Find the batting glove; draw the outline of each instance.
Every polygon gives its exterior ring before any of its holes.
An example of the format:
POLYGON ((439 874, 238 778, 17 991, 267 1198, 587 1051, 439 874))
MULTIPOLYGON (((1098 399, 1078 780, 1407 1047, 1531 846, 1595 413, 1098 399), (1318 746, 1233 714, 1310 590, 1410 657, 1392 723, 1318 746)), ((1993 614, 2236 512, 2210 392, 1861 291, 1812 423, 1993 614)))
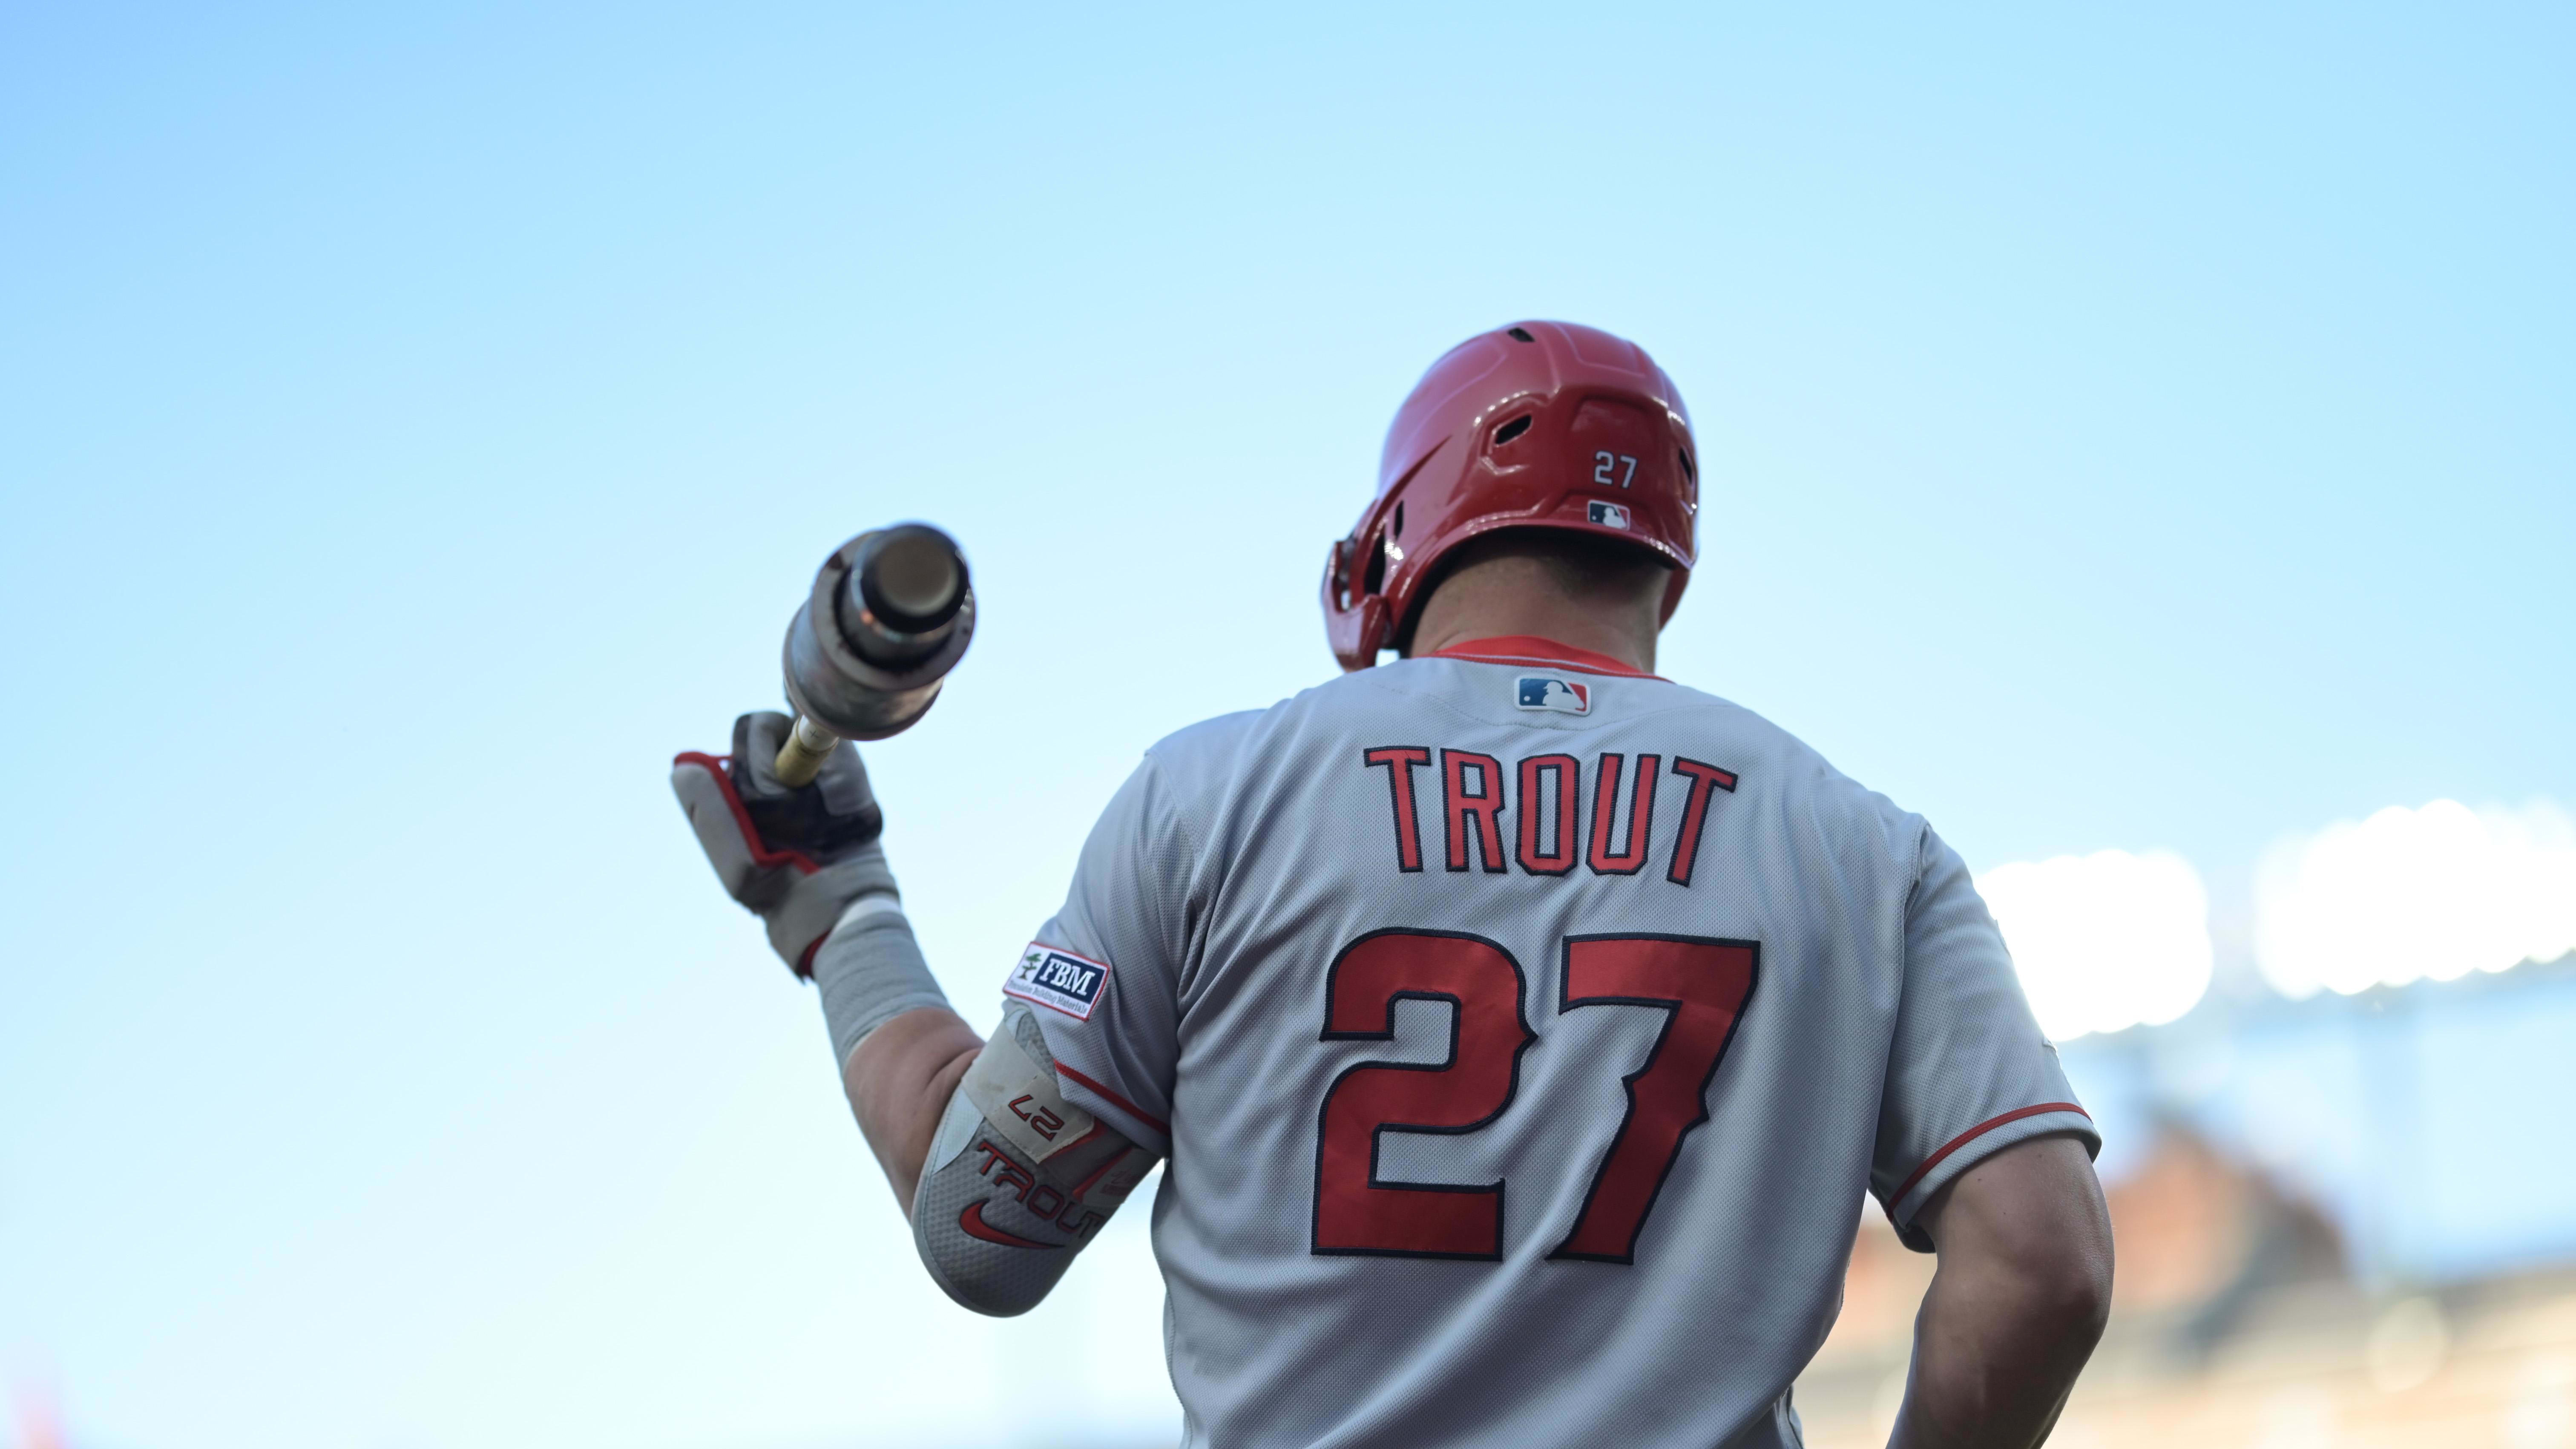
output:
POLYGON ((898 894, 881 846, 882 817, 856 746, 842 741, 810 785, 792 789, 775 778, 774 761, 792 723, 787 715, 758 711, 736 720, 730 758, 686 751, 673 759, 672 787, 722 885, 733 899, 764 919, 771 944, 799 977, 810 978, 813 954, 853 902, 865 896, 898 894))

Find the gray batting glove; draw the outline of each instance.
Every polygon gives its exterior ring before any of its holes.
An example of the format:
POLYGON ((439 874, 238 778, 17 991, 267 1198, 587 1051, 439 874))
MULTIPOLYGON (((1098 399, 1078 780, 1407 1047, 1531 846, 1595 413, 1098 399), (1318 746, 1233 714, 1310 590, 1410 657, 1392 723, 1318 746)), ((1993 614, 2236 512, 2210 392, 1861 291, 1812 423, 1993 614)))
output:
POLYGON ((758 711, 736 720, 730 758, 686 751, 674 758, 671 785, 726 893, 765 921, 772 946, 798 976, 810 978, 812 956, 852 903, 865 896, 898 894, 879 841, 883 821, 856 746, 842 741, 809 786, 790 788, 775 778, 774 761, 792 723, 786 714, 758 711))

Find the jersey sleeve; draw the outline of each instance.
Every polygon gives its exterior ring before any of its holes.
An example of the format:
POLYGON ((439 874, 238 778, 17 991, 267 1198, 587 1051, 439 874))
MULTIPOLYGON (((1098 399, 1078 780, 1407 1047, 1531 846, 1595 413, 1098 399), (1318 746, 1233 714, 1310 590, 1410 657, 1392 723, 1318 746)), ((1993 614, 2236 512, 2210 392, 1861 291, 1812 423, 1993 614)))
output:
POLYGON ((1199 894, 1199 852, 1164 773, 1150 754, 1112 799, 1084 845, 1067 900, 1025 949, 1003 984, 1004 995, 1029 1003, 1042 1030, 1064 1094, 1157 1155, 1168 1153, 1177 1042, 1179 984, 1191 951, 1199 894))
POLYGON ((1871 1188, 1906 1245, 1921 1252, 1933 1246, 1913 1219, 1930 1197, 1978 1161, 2017 1142, 2052 1133, 2073 1133, 2094 1153, 2100 1140, 2027 1005, 2002 937, 1960 857, 1926 827, 1907 904, 1901 993, 1872 1164, 1871 1188))

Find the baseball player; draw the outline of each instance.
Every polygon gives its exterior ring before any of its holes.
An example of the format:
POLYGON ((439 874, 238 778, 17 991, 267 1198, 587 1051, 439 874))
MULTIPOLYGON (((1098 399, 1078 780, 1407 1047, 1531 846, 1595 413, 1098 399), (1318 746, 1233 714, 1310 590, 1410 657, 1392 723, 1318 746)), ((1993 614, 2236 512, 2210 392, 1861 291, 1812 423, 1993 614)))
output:
POLYGON ((844 744, 813 786, 786 790, 770 770, 786 717, 744 716, 728 759, 681 755, 673 783, 722 881, 820 995, 852 1108, 902 1203, 929 1274, 968 1309, 1014 1315, 1038 1303, 1158 1159, 1170 1162, 1150 1211, 1186 1444, 1227 1449, 1538 1444, 1791 1446, 1802 1442, 1789 1388, 1833 1323, 1863 1193, 1937 1263, 1894 1443, 2020 1447, 2043 1440, 2104 1322, 2112 1247, 2091 1157, 2099 1142, 2025 1004, 2000 937, 1959 857, 1928 827, 1754 713, 1655 674, 1656 641, 1697 563, 1700 459, 1678 391, 1640 347, 1594 328, 1532 321, 1474 337, 1436 362, 1401 408, 1386 441, 1377 496, 1328 559, 1323 614, 1343 675, 1271 707, 1190 726, 1152 748, 1090 833, 1065 903, 1006 970, 1001 1026, 984 1041, 948 1008, 905 923, 858 751, 844 744))

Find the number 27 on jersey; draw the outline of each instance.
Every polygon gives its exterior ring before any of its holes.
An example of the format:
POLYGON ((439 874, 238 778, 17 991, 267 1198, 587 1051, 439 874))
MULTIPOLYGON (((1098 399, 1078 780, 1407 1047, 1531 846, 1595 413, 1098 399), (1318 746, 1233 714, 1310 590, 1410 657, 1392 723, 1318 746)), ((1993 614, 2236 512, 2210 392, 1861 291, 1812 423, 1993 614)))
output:
MULTIPOLYGON (((1334 1078, 1319 1109, 1312 1250, 1315 1254, 1498 1260, 1502 1257, 1505 1184, 1459 1185, 1387 1181, 1379 1173, 1380 1140, 1387 1131, 1464 1135, 1489 1127, 1516 1104, 1522 1055, 1538 1040, 1525 1024, 1527 981, 1517 960, 1492 940, 1460 933, 1382 929, 1345 946, 1328 973, 1323 1041, 1393 1040, 1395 1002, 1407 999, 1447 1002, 1453 1010, 1448 1060, 1438 1063, 1361 1062, 1334 1078)), ((1659 1008, 1666 1017, 1645 1062, 1624 1077, 1626 1109, 1596 1166, 1575 1223, 1549 1258, 1633 1264, 1638 1239, 1688 1135, 1709 1118, 1705 1098, 1759 976, 1759 948, 1755 942, 1665 935, 1584 935, 1563 938, 1559 1014, 1600 1004, 1659 1008)))

